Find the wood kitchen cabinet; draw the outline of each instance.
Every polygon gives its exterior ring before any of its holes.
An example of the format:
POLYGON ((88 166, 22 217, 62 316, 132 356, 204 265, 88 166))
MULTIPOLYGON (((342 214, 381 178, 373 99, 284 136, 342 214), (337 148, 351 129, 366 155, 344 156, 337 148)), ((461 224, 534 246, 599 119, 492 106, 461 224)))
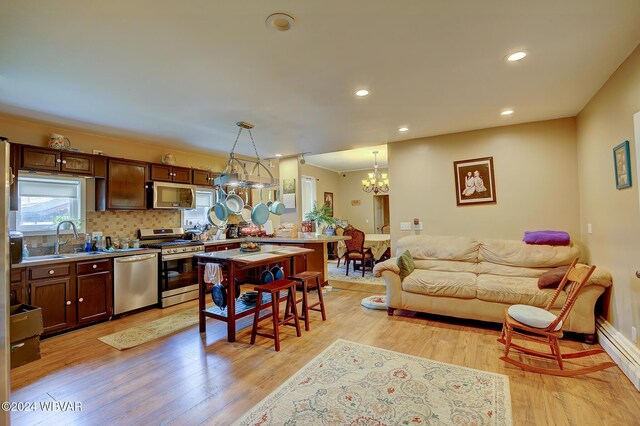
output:
POLYGON ((194 185, 205 186, 213 186, 213 181, 219 174, 215 173, 202 170, 192 169, 192 182, 194 185))
POLYGON ((93 155, 89 154, 78 153, 70 151, 62 151, 53 149, 28 146, 23 146, 22 149, 20 168, 26 170, 59 172, 78 175, 84 175, 93 176, 94 172, 94 160, 93 155))
POLYGON ((60 171, 65 173, 94 176, 94 155, 71 152, 62 152, 61 154, 61 158, 60 171))
POLYGON ((112 316, 113 310, 113 288, 111 266, 111 261, 107 259, 88 262, 77 262, 77 269, 76 287, 77 297, 77 323, 81 325, 107 319, 112 316))
POLYGON ((61 158, 60 151, 51 149, 28 146, 23 146, 22 152, 21 165, 22 169, 42 171, 59 171, 60 169, 61 158))
POLYGON ((23 304, 28 304, 29 301, 28 296, 28 290, 26 284, 25 273, 25 269, 12 269, 10 277, 10 305, 23 304))
POLYGON ((42 308, 44 335, 70 328, 76 324, 75 283, 71 284, 73 278, 71 264, 58 264, 50 266, 41 266, 28 268, 30 304, 42 308))
MULTIPOLYGON (((105 189, 99 188, 96 184, 96 197, 106 197, 105 208, 112 210, 143 210, 147 208, 146 187, 148 176, 148 164, 143 162, 121 159, 116 159, 110 158, 108 161, 108 169, 105 189)), ((95 205, 98 207, 98 200, 95 205)))
POLYGON ((28 276, 28 295, 30 299, 17 303, 27 303, 42 308, 44 335, 50 334, 103 320, 109 319, 113 313, 113 285, 111 259, 100 259, 100 260, 44 266, 36 266, 24 269, 18 269, 12 270, 12 283, 15 277, 16 283, 20 273, 28 276))
POLYGON ((158 181, 180 183, 191 184, 192 180, 191 172, 190 168, 179 167, 160 164, 150 164, 150 179, 153 181, 158 181))
POLYGON ((10 211, 17 211, 19 208, 18 177, 18 175, 21 164, 22 153, 21 146, 17 144, 11 143, 10 146, 10 155, 9 162, 11 178, 9 193, 10 211))

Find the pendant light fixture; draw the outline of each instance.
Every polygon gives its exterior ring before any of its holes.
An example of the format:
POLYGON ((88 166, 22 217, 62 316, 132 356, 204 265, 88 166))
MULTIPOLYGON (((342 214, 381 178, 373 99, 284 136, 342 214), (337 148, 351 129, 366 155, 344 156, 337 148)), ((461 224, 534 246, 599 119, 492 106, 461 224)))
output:
POLYGON ((374 194, 383 193, 387 193, 389 190, 389 182, 387 173, 381 173, 379 170, 377 160, 377 155, 380 151, 373 151, 374 157, 374 168, 373 172, 368 173, 368 179, 363 179, 362 181, 363 191, 368 193, 373 192, 374 194))

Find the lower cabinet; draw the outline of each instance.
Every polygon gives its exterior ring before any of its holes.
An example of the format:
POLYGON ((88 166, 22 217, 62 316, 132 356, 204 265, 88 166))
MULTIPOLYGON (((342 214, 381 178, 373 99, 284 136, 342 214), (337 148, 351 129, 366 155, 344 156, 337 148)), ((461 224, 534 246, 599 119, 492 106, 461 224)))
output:
POLYGON ((44 335, 111 318, 113 311, 113 285, 111 263, 111 259, 95 260, 66 264, 58 264, 51 266, 40 266, 28 268, 28 289, 31 305, 41 307, 43 317, 44 335))
POLYGON ((75 316, 76 307, 75 298, 75 285, 72 286, 70 276, 55 278, 30 281, 29 286, 30 297, 31 299, 30 304, 41 308, 43 318, 44 334, 48 334, 53 332, 70 328, 76 323, 75 316))
POLYGON ((112 292, 113 294, 112 275, 110 271, 77 276, 77 318, 78 324, 85 324, 107 319, 112 315, 113 309, 112 292))

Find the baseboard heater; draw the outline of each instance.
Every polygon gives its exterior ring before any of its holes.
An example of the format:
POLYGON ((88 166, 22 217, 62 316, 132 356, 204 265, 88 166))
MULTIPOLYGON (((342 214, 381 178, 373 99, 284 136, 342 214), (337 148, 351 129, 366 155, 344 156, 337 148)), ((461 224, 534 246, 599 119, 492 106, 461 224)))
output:
POLYGON ((640 350, 603 318, 600 315, 596 320, 596 327, 600 344, 629 379, 638 391, 640 391, 640 350))

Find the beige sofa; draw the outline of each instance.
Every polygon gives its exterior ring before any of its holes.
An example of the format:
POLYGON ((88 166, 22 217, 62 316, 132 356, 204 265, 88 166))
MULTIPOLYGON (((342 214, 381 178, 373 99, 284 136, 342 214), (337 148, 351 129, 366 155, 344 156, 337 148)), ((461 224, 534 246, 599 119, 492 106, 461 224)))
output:
MULTIPOLYGON (((539 277, 550 268, 569 264, 580 255, 580 249, 576 245, 565 246, 528 245, 521 241, 503 240, 485 240, 463 237, 419 236, 407 236, 398 241, 396 253, 400 254, 409 249, 415 261, 415 270, 401 282, 396 257, 375 265, 374 274, 385 278, 387 290, 387 303, 389 316, 398 309, 493 322, 503 322, 506 308, 513 304, 526 304, 544 308, 556 290, 538 288, 537 283, 539 277)), ((593 341, 595 330, 594 304, 606 288, 612 285, 611 274, 598 267, 577 299, 563 330, 586 334, 586 341, 593 341)), ((553 305, 552 311, 560 309, 566 298, 564 291, 553 305)))

